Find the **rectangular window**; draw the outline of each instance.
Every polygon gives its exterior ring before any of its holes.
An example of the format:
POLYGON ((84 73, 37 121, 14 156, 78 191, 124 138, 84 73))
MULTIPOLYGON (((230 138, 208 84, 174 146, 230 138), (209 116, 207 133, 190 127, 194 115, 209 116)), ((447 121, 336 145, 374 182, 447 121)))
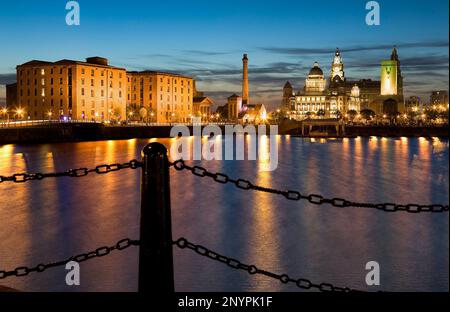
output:
POLYGON ((44 86, 45 86, 45 80, 43 77, 41 80, 41 85, 44 86))
POLYGON ((45 97, 45 88, 42 88, 41 91, 41 96, 44 97, 45 97))
POLYGON ((63 88, 60 88, 59 94, 62 96, 63 94, 63 88))
POLYGON ((81 70, 81 74, 84 75, 85 73, 85 69, 83 67, 81 70))
POLYGON ((85 94, 85 89, 83 88, 81 88, 81 95, 84 96, 85 94))
POLYGON ((94 95, 94 90, 91 90, 91 97, 94 97, 95 93, 94 95))
POLYGON ((91 79, 91 86, 94 87, 94 79, 91 79))
POLYGON ((91 76, 93 77, 95 73, 95 71, 93 70, 91 70, 91 76))

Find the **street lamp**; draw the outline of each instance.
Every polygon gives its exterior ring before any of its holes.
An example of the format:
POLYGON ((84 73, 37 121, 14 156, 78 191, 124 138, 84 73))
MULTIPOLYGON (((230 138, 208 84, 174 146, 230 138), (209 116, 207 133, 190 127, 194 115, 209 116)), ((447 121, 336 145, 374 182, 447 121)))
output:
POLYGON ((21 107, 20 107, 16 109, 16 114, 19 119, 21 119, 23 117, 24 111, 21 107))
POLYGON ((50 121, 52 116, 52 112, 50 111, 47 113, 49 120, 50 121))
POLYGON ((9 113, 7 108, 3 108, 2 111, 1 111, 4 116, 5 120, 9 123, 9 113))

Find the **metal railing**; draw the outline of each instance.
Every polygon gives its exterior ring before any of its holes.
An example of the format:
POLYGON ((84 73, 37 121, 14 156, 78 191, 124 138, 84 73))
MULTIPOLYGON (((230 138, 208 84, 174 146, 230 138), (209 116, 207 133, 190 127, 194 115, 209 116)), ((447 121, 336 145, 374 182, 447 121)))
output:
POLYGON ((320 291, 351 292, 358 290, 347 287, 336 286, 325 282, 317 283, 305 278, 292 278, 286 274, 280 274, 261 269, 254 265, 245 264, 236 259, 222 255, 203 246, 192 243, 185 238, 172 240, 170 188, 170 177, 169 170, 171 166, 177 171, 187 171, 200 178, 207 177, 220 184, 233 184, 241 190, 264 192, 282 196, 288 200, 298 201, 303 200, 315 205, 327 204, 339 208, 369 208, 387 212, 432 213, 444 213, 449 211, 449 205, 434 204, 430 205, 416 204, 376 203, 360 203, 340 198, 326 198, 317 194, 310 194, 306 195, 294 190, 284 190, 256 185, 245 179, 234 179, 223 173, 213 173, 202 167, 188 165, 181 159, 170 164, 166 147, 160 143, 154 142, 144 148, 142 154, 142 161, 134 160, 124 163, 98 165, 94 168, 86 168, 70 169, 63 172, 47 173, 19 173, 8 176, 0 176, 0 184, 9 182, 16 183, 25 183, 29 181, 63 177, 74 178, 84 177, 92 173, 103 175, 121 170, 142 168, 141 181, 141 197, 140 240, 134 240, 127 238, 119 241, 114 245, 101 247, 96 250, 74 256, 64 260, 42 264, 31 267, 21 266, 9 271, 0 270, 0 280, 12 276, 21 277, 33 272, 44 272, 46 269, 64 265, 70 261, 83 262, 93 258, 106 256, 115 250, 123 250, 131 246, 139 246, 139 292, 148 292, 155 290, 161 292, 174 292, 173 246, 183 249, 189 249, 200 255, 222 263, 231 268, 245 271, 252 275, 258 274, 278 280, 284 284, 294 284, 301 289, 316 289, 320 291))

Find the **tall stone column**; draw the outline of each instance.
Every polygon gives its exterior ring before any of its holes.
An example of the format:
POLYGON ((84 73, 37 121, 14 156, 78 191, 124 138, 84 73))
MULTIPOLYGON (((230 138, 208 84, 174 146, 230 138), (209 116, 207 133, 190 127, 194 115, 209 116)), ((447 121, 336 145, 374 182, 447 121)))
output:
POLYGON ((243 57, 242 62, 243 60, 243 73, 242 92, 242 104, 244 105, 249 103, 249 97, 248 78, 248 59, 247 54, 244 54, 243 57))

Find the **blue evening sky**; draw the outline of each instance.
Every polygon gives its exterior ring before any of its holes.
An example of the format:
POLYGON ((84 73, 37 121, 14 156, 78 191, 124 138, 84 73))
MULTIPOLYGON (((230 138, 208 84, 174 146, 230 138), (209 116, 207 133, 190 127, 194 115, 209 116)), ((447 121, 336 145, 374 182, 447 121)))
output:
MULTIPOLYGON (((97 55, 109 58, 111 64, 133 70, 153 69, 184 73, 196 77, 198 88, 215 98, 216 104, 224 104, 226 96, 241 92, 241 59, 243 53, 248 53, 250 61, 250 96, 253 102, 263 102, 272 107, 280 102, 282 87, 288 79, 296 89, 303 87, 305 77, 313 62, 317 60, 328 77, 335 47, 342 49, 346 75, 350 79, 368 78, 379 79, 379 62, 389 57, 393 45, 397 45, 404 75, 406 95, 420 95, 427 102, 430 90, 448 88, 449 51, 448 47, 449 25, 449 0, 443 0, 381 0, 381 26, 366 26, 366 0, 268 1, 201 0, 139 1, 105 1, 81 0, 81 26, 67 26, 65 22, 65 0, 42 1, 0 1, 0 34, 3 43, 0 53, 0 85, 15 82, 15 66, 33 59, 54 61, 65 58, 83 60, 87 57, 97 55)), ((0 103, 5 100, 4 86, 0 86, 0 103)))

